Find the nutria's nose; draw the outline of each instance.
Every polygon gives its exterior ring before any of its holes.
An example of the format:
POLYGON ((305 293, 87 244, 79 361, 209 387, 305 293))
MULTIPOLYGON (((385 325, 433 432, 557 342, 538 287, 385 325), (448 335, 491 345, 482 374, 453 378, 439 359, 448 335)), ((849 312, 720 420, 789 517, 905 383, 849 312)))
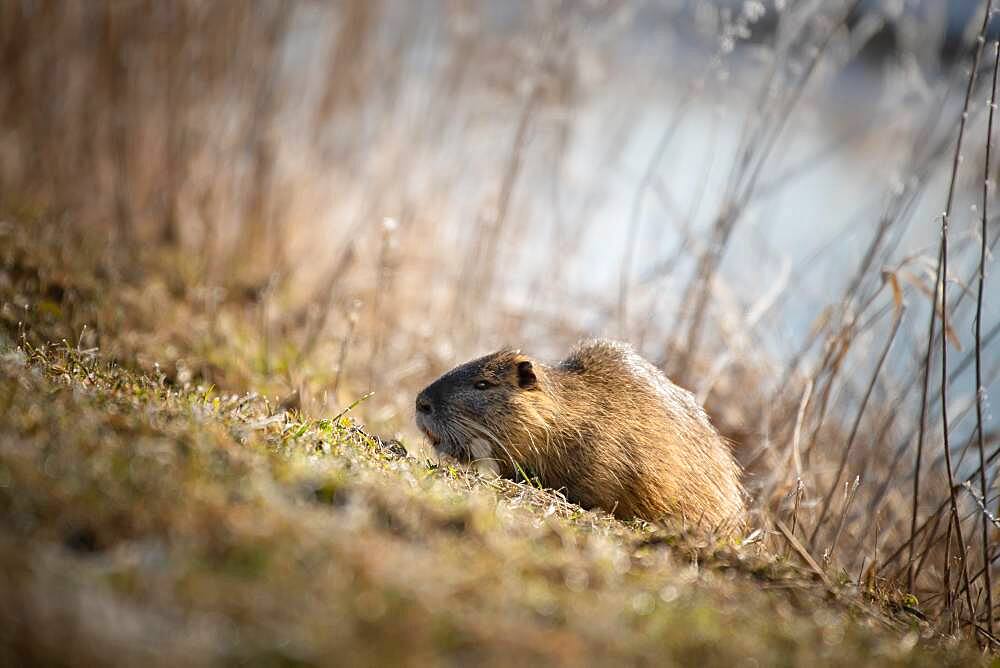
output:
POLYGON ((423 391, 416 397, 416 410, 421 413, 429 414, 433 413, 433 406, 428 396, 423 391))

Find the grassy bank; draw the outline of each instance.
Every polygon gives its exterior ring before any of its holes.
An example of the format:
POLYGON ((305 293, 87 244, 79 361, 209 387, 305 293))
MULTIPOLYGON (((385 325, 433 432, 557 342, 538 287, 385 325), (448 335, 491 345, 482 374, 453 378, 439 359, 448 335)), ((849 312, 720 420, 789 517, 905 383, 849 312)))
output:
POLYGON ((620 522, 602 513, 586 512, 548 491, 444 467, 406 455, 406 444, 382 438, 344 414, 307 416, 244 388, 219 387, 205 381, 208 351, 220 360, 239 351, 173 349, 170 354, 187 360, 188 374, 166 374, 156 365, 157 312, 166 331, 183 302, 164 291, 156 305, 126 298, 125 284, 64 260, 30 224, 4 224, 0 286, 0 659, 5 664, 302 665, 360 663, 641 663, 697 665, 842 665, 846 664, 957 665, 977 660, 974 647, 945 637, 923 621, 918 602, 845 573, 822 571, 801 561, 794 549, 766 550, 752 537, 742 542, 686 533, 677 527, 620 522))

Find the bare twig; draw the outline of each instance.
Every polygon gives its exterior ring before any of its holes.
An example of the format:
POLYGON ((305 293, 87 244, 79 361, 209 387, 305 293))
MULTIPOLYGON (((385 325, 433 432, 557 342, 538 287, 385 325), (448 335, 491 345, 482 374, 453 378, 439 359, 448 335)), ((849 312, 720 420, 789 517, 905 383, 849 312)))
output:
POLYGON ((853 482, 849 484, 845 482, 845 500, 831 546, 824 556, 825 563, 829 564, 832 560, 835 551, 844 527, 847 515, 854 500, 858 489, 860 485, 860 476, 856 476, 853 482))
POLYGON ((863 416, 885 361, 897 336, 904 312, 904 308, 898 308, 896 314, 890 335, 886 342, 875 368, 863 399, 859 408, 847 442, 842 453, 838 468, 829 490, 824 498, 820 514, 814 526, 810 539, 810 545, 815 545, 815 540, 828 512, 834 494, 846 467, 849 455, 857 437, 863 416))
POLYGON ((802 426, 807 408, 813 391, 813 382, 811 378, 807 384, 802 396, 797 412, 793 432, 791 454, 790 454, 799 483, 801 486, 802 467, 800 443, 802 426))
POLYGON ((920 495, 921 470, 927 419, 930 372, 934 338, 936 315, 936 308, 932 303, 927 338, 928 343, 924 361, 924 373, 921 398, 921 404, 913 478, 913 488, 908 561, 907 562, 907 581, 909 590, 913 591, 914 579, 913 562, 919 499, 920 495))
POLYGON ((794 500, 792 512, 792 519, 791 532, 793 536, 797 526, 799 506, 804 493, 804 485, 801 479, 796 480, 796 487, 794 491, 794 500))
MULTIPOLYGON (((996 41, 994 51, 994 62, 991 95, 988 117, 983 184, 979 270, 975 323, 975 363, 977 438, 980 465, 979 469, 980 489, 983 501, 982 534, 981 538, 985 580, 987 620, 986 627, 990 638, 993 638, 992 589, 991 570, 989 560, 989 530, 987 518, 990 513, 985 506, 987 491, 982 403, 985 397, 982 376, 982 337, 981 326, 986 264, 988 206, 990 183, 991 151, 994 112, 997 104, 997 80, 1000 67, 1000 41, 996 41)), ((990 9, 988 6, 986 22, 988 22, 990 9)))
MULTIPOLYGON (((902 544, 885 560, 880 568, 880 572, 896 561, 905 552, 911 549, 912 543, 918 539, 932 522, 936 523, 941 514, 949 509, 950 497, 939 503, 936 509, 926 518, 922 524, 913 531, 910 538, 902 544)), ((1000 456, 1000 449, 997 449, 987 457, 987 464, 993 463, 1000 456)), ((971 482, 978 474, 978 469, 964 479, 962 483, 971 482)), ((904 569, 908 570, 910 566, 903 566, 897 576, 898 577, 904 569)), ((919 568, 917 568, 913 578, 916 578, 919 574, 919 568)), ((930 534, 936 533, 936 530, 932 530, 930 534)))
MULTIPOLYGON (((958 511, 949 439, 949 427, 947 413, 947 391, 948 383, 947 360, 948 332, 947 309, 947 279, 948 231, 961 157, 961 152, 972 93, 985 39, 985 33, 992 7, 992 0, 988 0, 985 15, 967 84, 953 160, 946 205, 941 224, 941 233, 936 274, 935 291, 941 290, 942 336, 940 337, 942 357, 941 390, 940 394, 943 429, 943 442, 952 516, 949 531, 953 525, 957 533, 961 558, 962 577, 965 584, 968 605, 973 611, 966 564, 966 551, 958 511)), ((912 502, 910 547, 911 557, 908 563, 908 583, 912 589, 913 578, 912 567, 913 534, 915 529, 919 489, 920 463, 926 426, 927 400, 935 324, 937 310, 933 304, 930 313, 928 344, 924 365, 924 383, 921 405, 921 415, 914 478, 914 493, 912 502)), ((948 559, 946 554, 945 563, 945 587, 950 599, 951 585, 948 579, 948 559)), ((951 543, 949 539, 946 543, 946 553, 951 543)))
POLYGON ((804 561, 822 581, 829 590, 833 591, 833 584, 829 577, 798 539, 794 535, 790 529, 778 518, 776 525, 788 542, 804 561))
MULTIPOLYGON (((941 317, 943 334, 948 331, 947 285, 948 265, 948 235, 965 131, 972 92, 974 87, 985 40, 986 31, 992 11, 992 0, 988 0, 971 70, 966 91, 953 160, 951 176, 949 183, 946 207, 942 218, 939 263, 937 274, 937 281, 941 290, 941 317)), ((974 616, 975 610, 972 600, 968 574, 966 545, 959 516, 950 447, 947 396, 948 381, 947 364, 948 336, 941 336, 941 410, 943 433, 943 446, 949 487, 952 519, 958 543, 961 571, 970 615, 974 616)), ((950 590, 951 584, 946 580, 943 585, 950 590)))
MULTIPOLYGON (((989 511, 984 497, 977 493, 970 482, 965 482, 962 486, 976 502, 980 509, 984 524, 991 524, 998 529, 1000 529, 1000 520, 989 511)), ((988 562, 988 550, 984 555, 984 563, 988 562)))

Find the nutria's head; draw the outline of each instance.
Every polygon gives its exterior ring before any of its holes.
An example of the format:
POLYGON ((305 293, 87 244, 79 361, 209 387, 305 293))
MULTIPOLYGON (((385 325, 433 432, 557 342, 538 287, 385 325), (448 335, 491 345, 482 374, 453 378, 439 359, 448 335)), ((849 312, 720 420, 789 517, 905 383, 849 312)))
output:
POLYGON ((416 399, 416 422, 437 450, 465 462, 502 457, 509 445, 520 440, 513 431, 527 408, 543 396, 543 368, 530 358, 512 350, 502 350, 459 366, 445 374, 419 393, 416 399))

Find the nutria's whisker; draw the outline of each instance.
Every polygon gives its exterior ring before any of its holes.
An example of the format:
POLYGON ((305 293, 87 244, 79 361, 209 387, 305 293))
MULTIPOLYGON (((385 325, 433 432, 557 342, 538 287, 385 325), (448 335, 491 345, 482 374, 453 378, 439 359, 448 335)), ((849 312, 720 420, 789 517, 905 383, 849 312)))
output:
POLYGON ((523 460, 523 457, 519 451, 516 459, 505 444, 485 426, 476 423, 464 418, 459 418, 460 424, 487 437, 501 449, 506 453, 511 464, 516 467, 518 459, 523 460))

